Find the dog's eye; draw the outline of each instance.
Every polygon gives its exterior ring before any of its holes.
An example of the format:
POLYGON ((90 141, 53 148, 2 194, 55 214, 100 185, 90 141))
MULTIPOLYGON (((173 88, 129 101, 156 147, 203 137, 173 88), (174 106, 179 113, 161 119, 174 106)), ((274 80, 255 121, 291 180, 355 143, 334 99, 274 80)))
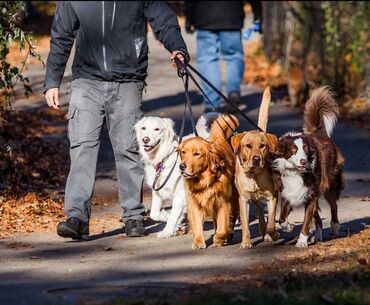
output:
POLYGON ((266 147, 266 144, 261 144, 259 148, 261 149, 266 147))
POLYGON ((194 151, 193 156, 200 156, 200 153, 196 152, 195 153, 194 151))
POLYGON ((245 146, 250 149, 252 148, 252 145, 250 144, 246 144, 245 146))
POLYGON ((305 143, 305 145, 303 145, 303 149, 306 153, 308 151, 308 147, 305 143))
POLYGON ((159 131, 160 129, 159 128, 155 128, 154 131, 159 131))
POLYGON ((146 130, 146 127, 143 127, 140 129, 145 130, 146 130))
POLYGON ((291 149, 292 152, 295 153, 297 152, 297 147, 295 146, 294 145, 291 149))

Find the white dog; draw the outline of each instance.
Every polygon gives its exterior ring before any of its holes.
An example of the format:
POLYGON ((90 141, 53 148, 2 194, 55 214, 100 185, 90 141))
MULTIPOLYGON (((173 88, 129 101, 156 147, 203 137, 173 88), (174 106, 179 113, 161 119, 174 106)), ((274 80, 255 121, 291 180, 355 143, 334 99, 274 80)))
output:
MULTIPOLYGON (((135 126, 136 135, 139 146, 139 150, 143 159, 146 179, 146 183, 152 188, 155 177, 159 174, 155 187, 161 186, 176 162, 172 175, 163 188, 157 191, 152 189, 152 203, 150 213, 150 218, 156 221, 167 221, 166 225, 163 231, 158 234, 158 237, 166 238, 175 236, 177 230, 182 224, 186 215, 186 201, 182 175, 180 173, 179 167, 180 159, 178 158, 176 163, 177 154, 176 149, 178 145, 178 141, 177 136, 173 128, 175 123, 170 119, 157 117, 145 117, 137 122, 135 126), (162 206, 165 201, 172 201, 172 209, 169 215, 164 209, 161 210, 162 206)), ((199 136, 208 139, 210 126, 213 121, 219 114, 214 112, 202 115, 199 119, 196 126, 199 136)), ((195 135, 189 135, 185 137, 188 138, 195 135)))

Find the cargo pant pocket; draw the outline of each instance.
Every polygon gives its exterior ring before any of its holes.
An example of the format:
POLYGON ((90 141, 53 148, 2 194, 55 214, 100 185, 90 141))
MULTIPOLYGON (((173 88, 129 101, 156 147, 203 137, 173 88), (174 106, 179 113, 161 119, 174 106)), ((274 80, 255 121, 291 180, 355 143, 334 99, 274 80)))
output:
POLYGON ((78 141, 79 135, 78 137, 79 132, 78 127, 78 109, 74 107, 69 109, 67 117, 68 121, 68 130, 67 135, 70 142, 70 147, 72 148, 78 146, 78 141))
POLYGON ((119 113, 119 117, 115 118, 115 122, 111 122, 107 121, 110 132, 110 137, 112 144, 116 151, 124 154, 129 151, 130 152, 138 152, 138 146, 136 138, 136 134, 134 129, 134 125, 143 117, 143 113, 140 108, 119 113))

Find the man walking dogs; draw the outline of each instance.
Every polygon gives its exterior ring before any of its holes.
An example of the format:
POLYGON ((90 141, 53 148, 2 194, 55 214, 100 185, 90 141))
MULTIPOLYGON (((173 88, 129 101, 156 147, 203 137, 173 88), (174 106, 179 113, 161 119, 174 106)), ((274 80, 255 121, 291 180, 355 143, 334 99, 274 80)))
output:
POLYGON ((144 173, 138 152, 133 126, 143 115, 141 108, 142 94, 147 74, 148 56, 148 48, 146 34, 148 21, 156 35, 171 54, 171 63, 175 66, 173 59, 177 55, 183 61, 187 61, 189 57, 175 14, 164 1, 62 1, 58 3, 51 31, 51 48, 48 56, 44 87, 47 102, 50 107, 59 108, 59 88, 74 40, 76 39, 76 50, 72 70, 72 90, 68 114, 68 136, 70 143, 70 153, 71 163, 65 191, 65 212, 68 217, 67 221, 60 222, 57 229, 59 235, 67 238, 80 239, 89 235, 89 220, 91 212, 91 199, 94 187, 101 128, 105 119, 114 152, 119 190, 120 205, 123 209, 123 219, 127 236, 144 236, 142 190, 144 173))

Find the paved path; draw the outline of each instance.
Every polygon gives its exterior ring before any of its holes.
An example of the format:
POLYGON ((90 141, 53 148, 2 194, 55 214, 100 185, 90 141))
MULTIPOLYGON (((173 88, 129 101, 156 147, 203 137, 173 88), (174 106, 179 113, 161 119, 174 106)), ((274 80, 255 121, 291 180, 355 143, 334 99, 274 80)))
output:
MULTIPOLYGON (((252 233, 256 246, 250 250, 239 250, 241 238, 238 228, 232 245, 219 249, 208 249, 200 251, 190 250, 191 236, 183 236, 171 239, 158 239, 154 233, 161 229, 164 225, 151 225, 148 237, 133 239, 127 239, 122 233, 117 222, 117 230, 93 237, 90 242, 77 242, 65 241, 53 233, 45 234, 29 234, 0 240, 0 304, 97 304, 94 300, 109 299, 114 295, 143 297, 147 295, 154 297, 163 292, 176 294, 179 289, 183 290, 189 284, 207 279, 210 275, 239 273, 246 270, 254 264, 280 256, 289 251, 292 246, 285 243, 298 234, 303 211, 295 211, 291 219, 298 222, 293 234, 282 234, 281 239, 274 244, 258 243, 256 222, 252 222, 252 233)), ((351 127, 345 122, 340 122, 334 133, 334 137, 347 159, 346 168, 347 187, 339 204, 339 215, 342 225, 341 236, 360 230, 370 222, 369 202, 359 200, 370 193, 370 138, 364 131, 351 127)), ((182 114, 182 103, 184 99, 181 82, 168 64, 168 53, 150 36, 150 65, 147 91, 144 97, 144 109, 147 115, 167 116, 174 119, 178 129, 182 114)), ((116 189, 113 156, 106 134, 104 134, 99 166, 96 193, 100 195, 115 195, 116 189)), ((271 108, 269 130, 279 135, 289 130, 300 129, 302 125, 302 116, 300 110, 288 108, 280 104, 274 104, 271 108)), ((243 84, 243 103, 248 104, 248 114, 256 118, 261 95, 259 91, 243 84)), ((19 99, 14 103, 14 107, 20 109, 44 105, 44 101, 40 97, 32 102, 19 99)), ((321 215, 324 219, 324 239, 330 239, 328 227, 330 214, 326 203, 322 203, 321 215)), ((29 73, 34 76, 36 90, 40 90, 42 81, 43 73, 40 69, 31 66, 29 73)), ((103 215, 108 212, 120 214, 120 209, 116 206, 95 208, 94 215, 103 215)), ((199 116, 203 109, 199 95, 193 89, 194 113, 199 116)), ((186 35, 186 39, 190 50, 195 50, 194 37, 186 35)), ((245 130, 250 128, 244 121, 240 129, 245 130)), ((212 232, 210 223, 206 233, 209 238, 212 232)), ((63 102, 64 108, 69 96, 65 96, 63 102)), ((67 84, 61 88, 64 93, 67 84)))

